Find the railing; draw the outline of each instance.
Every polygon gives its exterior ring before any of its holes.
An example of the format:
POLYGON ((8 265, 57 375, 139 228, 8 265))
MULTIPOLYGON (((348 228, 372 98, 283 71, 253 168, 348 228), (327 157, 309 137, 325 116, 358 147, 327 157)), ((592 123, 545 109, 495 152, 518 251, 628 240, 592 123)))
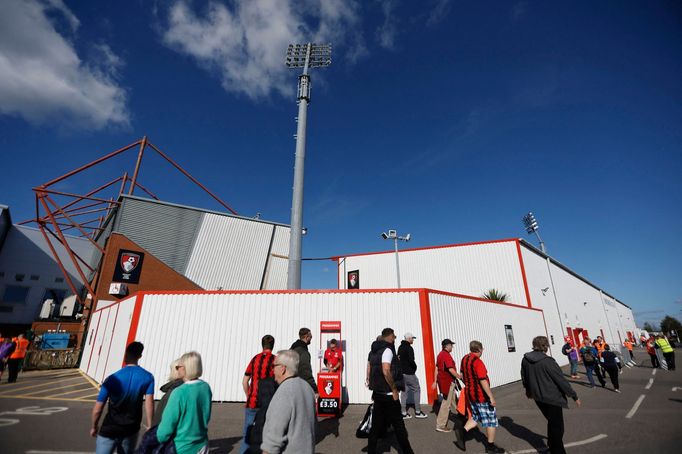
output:
POLYGON ((81 349, 70 349, 36 350, 31 350, 27 352, 23 367, 24 370, 45 370, 54 369, 73 368, 77 365, 81 349))

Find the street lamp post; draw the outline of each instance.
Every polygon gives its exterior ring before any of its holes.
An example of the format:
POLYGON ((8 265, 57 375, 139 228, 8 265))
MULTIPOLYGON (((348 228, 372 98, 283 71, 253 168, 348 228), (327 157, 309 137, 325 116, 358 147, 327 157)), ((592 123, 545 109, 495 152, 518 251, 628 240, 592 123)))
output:
POLYGON ((331 44, 308 44, 290 44, 287 50, 286 65, 290 68, 303 68, 303 72, 298 79, 298 88, 297 92, 298 108, 295 161, 291 217, 291 223, 288 268, 287 289, 301 289, 301 241, 303 208, 304 169, 305 155, 307 108, 310 101, 311 87, 310 77, 308 73, 308 69, 326 67, 331 64, 331 44))
POLYGON ((538 232, 539 226, 532 212, 527 213, 522 219, 527 232, 529 234, 535 233, 538 239, 542 252, 546 253, 545 245, 540 236, 538 232))
POLYGON ((394 245, 396 266, 396 272, 397 288, 401 288, 400 277, 399 259, 398 240, 408 242, 411 238, 411 234, 408 234, 403 237, 398 235, 396 230, 388 230, 388 233, 382 231, 381 237, 386 240, 391 239, 394 241, 394 245))

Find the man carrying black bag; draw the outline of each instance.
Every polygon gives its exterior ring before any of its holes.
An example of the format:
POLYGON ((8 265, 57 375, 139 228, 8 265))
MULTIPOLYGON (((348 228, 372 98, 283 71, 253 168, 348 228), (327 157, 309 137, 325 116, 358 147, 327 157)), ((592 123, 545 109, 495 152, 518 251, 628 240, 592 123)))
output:
POLYGON ((392 328, 385 328, 382 332, 382 339, 373 343, 370 355, 370 388, 373 392, 372 398, 374 402, 371 426, 368 443, 368 454, 376 453, 378 439, 386 430, 388 426, 393 426, 397 440, 404 454, 413 454, 402 416, 399 398, 399 392, 405 389, 399 360, 396 354, 394 344, 396 337, 392 328))

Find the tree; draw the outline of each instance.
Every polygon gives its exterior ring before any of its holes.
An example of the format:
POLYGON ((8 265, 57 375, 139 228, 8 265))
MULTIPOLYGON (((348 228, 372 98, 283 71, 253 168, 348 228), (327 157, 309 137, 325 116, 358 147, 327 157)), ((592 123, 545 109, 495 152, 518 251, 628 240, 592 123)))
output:
POLYGON ((679 334, 682 329, 682 325, 679 320, 673 317, 666 315, 661 322, 661 329, 664 333, 668 333, 672 330, 674 330, 679 334))
POLYGON ((646 332, 651 333, 657 331, 649 322, 645 322, 643 328, 643 330, 648 331, 646 332))
POLYGON ((506 302, 508 298, 508 294, 502 292, 496 289, 490 289, 481 296, 486 299, 495 301, 506 302))

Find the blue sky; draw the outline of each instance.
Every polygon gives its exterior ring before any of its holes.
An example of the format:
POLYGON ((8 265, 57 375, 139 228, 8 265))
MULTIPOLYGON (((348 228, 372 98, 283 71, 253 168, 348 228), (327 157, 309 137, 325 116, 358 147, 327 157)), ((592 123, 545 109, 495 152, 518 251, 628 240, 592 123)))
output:
MULTIPOLYGON (((387 249, 378 234, 391 227, 412 235, 411 247, 526 236, 519 219, 529 210, 536 212, 549 253, 634 308, 638 322, 659 320, 666 314, 682 317, 682 210, 682 8, 675 2, 570 2, 507 2, 294 0, 127 2, 125 9, 117 2, 0 0, 0 170, 0 202, 10 205, 15 222, 34 216, 32 187, 146 135, 242 214, 288 223, 293 169, 296 72, 283 67, 288 42, 334 42, 332 67, 314 72, 306 168, 304 258, 387 249)), ((165 200, 215 209, 219 207, 150 155, 139 180, 165 200)), ((336 287, 335 263, 323 261, 304 263, 303 284, 306 288, 336 287)), ((77 180, 87 189, 121 174, 132 155, 77 180)))

